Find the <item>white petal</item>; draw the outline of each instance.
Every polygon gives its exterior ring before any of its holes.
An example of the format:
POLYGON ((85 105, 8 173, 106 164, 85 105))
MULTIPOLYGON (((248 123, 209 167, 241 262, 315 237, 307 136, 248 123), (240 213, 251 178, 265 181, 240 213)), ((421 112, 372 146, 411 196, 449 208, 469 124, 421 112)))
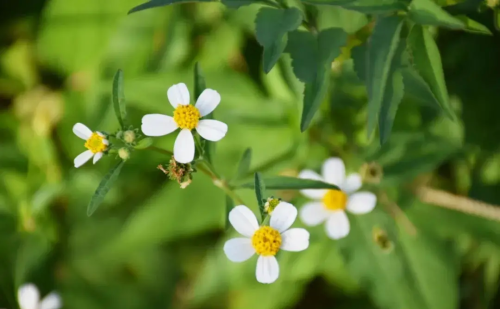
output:
POLYGON ((281 201, 276 207, 273 211, 271 217, 270 222, 270 226, 275 229, 281 233, 287 230, 292 225, 295 220, 297 216, 297 209, 292 204, 285 202, 281 201))
POLYGON ((322 167, 322 173, 323 177, 327 182, 335 185, 340 186, 344 183, 345 175, 345 166, 341 158, 328 158, 324 163, 322 167))
POLYGON ((48 295, 41 301, 39 309, 58 309, 62 307, 62 302, 60 297, 57 293, 53 292, 48 295))
POLYGON ((178 135, 175 141, 174 146, 174 157, 177 162, 184 163, 189 163, 193 161, 195 153, 195 144, 193 136, 189 129, 182 129, 178 135))
POLYGON ((189 91, 187 87, 184 83, 180 83, 172 86, 168 89, 167 94, 169 101, 174 108, 176 108, 179 104, 184 105, 188 105, 190 102, 190 96, 189 91))
POLYGON ((91 159, 94 155, 94 154, 92 151, 88 150, 78 155, 74 160, 74 166, 77 168, 81 166, 91 159))
POLYGON ((209 114, 217 107, 221 100, 221 96, 220 95, 217 91, 210 89, 205 89, 202 93, 198 98, 195 106, 199 111, 202 117, 207 115, 209 114))
POLYGON ((304 224, 310 226, 314 226, 319 224, 325 221, 328 217, 330 213, 324 206, 322 202, 309 202, 304 205, 300 210, 300 217, 304 224))
POLYGON ((349 196, 347 204, 347 210, 355 214, 364 214, 369 212, 373 210, 376 204, 377 198, 375 194, 370 192, 358 192, 349 196))
POLYGON ((92 134, 92 132, 88 127, 81 123, 76 123, 73 127, 73 131, 75 135, 82 139, 86 140, 89 139, 92 134))
POLYGON ((259 256, 257 263, 256 272, 256 277, 258 282, 263 283, 268 283, 266 284, 272 283, 278 279, 279 275, 279 265, 275 256, 259 256))
POLYGON ((95 154, 93 158, 93 164, 95 164, 102 158, 103 154, 102 152, 99 152, 95 154))
POLYGON ((344 211, 336 211, 331 213, 329 218, 326 223, 326 231, 328 236, 333 239, 339 239, 347 236, 350 230, 350 226, 348 218, 344 211))
POLYGON ((230 211, 229 216, 229 220, 231 224, 237 232, 244 236, 252 237, 255 232, 259 227, 257 219, 253 212, 247 207, 243 205, 240 205, 235 207, 230 211))
POLYGON ((354 173, 347 176, 347 177, 344 182, 341 186, 341 191, 342 189, 345 193, 350 194, 360 189, 362 185, 362 182, 361 177, 358 173, 354 173))
POLYGON ((109 145, 109 141, 107 139, 103 139, 102 142, 104 145, 109 145))
MULTIPOLYGON (((323 198, 327 191, 328 190, 318 189, 308 189, 304 190, 299 191, 305 196, 311 199, 319 200, 323 198)), ((311 170, 304 170, 299 173, 298 178, 305 179, 309 179, 323 181, 322 177, 320 175, 315 172, 311 170)))
POLYGON ((166 135, 174 131, 179 127, 172 117, 166 115, 158 114, 148 114, 142 117, 142 124, 141 128, 143 133, 148 136, 161 136, 166 135))
POLYGON ((282 234, 282 240, 281 249, 288 251, 301 251, 307 249, 309 245, 309 232, 302 228, 294 228, 289 230, 288 230, 282 234))
POLYGON ((196 129, 199 134, 205 139, 211 141, 218 141, 224 137, 229 127, 224 123, 220 121, 216 120, 208 119, 204 119, 199 121, 196 129))
POLYGON ((18 300, 20 308, 21 309, 37 309, 39 300, 39 292, 37 288, 34 284, 26 284, 22 286, 21 286, 18 291, 18 300))
POLYGON ((255 254, 255 250, 252 245, 250 238, 234 238, 227 241, 224 246, 224 251, 229 260, 233 262, 242 262, 247 260, 255 254))

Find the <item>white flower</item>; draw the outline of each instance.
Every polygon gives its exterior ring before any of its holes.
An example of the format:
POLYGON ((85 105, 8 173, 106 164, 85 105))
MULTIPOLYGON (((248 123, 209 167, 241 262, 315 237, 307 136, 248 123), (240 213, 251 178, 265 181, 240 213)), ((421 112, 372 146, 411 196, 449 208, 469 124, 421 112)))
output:
POLYGON ((312 170, 304 170, 299 174, 299 178, 307 179, 320 180, 337 186, 342 190, 321 190, 313 189, 301 190, 302 194, 316 201, 307 203, 300 209, 300 216, 305 225, 314 226, 326 221, 326 232, 329 237, 335 239, 339 239, 348 235, 350 228, 349 220, 344 210, 354 214, 364 214, 372 211, 376 204, 376 195, 370 192, 356 192, 362 185, 361 176, 356 173, 350 174, 346 178, 344 162, 339 158, 329 158, 324 163, 322 167, 323 178, 312 170))
POLYGON ((224 137, 228 129, 226 124, 217 120, 207 119, 200 120, 200 118, 210 114, 218 105, 221 99, 220 95, 217 91, 210 89, 205 89, 198 98, 195 106, 190 105, 190 95, 186 85, 184 83, 180 83, 168 88, 167 95, 171 104, 175 109, 173 117, 160 114, 151 114, 145 115, 142 119, 142 130, 145 135, 150 136, 161 136, 169 134, 180 128, 180 132, 178 135, 174 144, 174 156, 175 160, 181 163, 188 163, 193 161, 195 152, 195 144, 193 135, 191 130, 196 129, 200 136, 209 141, 218 141, 224 137))
POLYGON ((40 302, 40 296, 39 291, 35 285, 31 284, 25 284, 20 287, 18 291, 18 300, 20 309, 58 309, 62 307, 62 302, 59 295, 57 293, 53 292, 49 294, 44 298, 40 302))
POLYGON ((74 164, 76 168, 81 166, 93 157, 93 162, 94 164, 102 158, 103 152, 108 148, 109 142, 102 133, 98 132, 92 132, 88 127, 81 123, 78 123, 73 126, 73 131, 75 135, 86 141, 84 145, 88 150, 84 152, 77 156, 74 160, 74 164))
POLYGON ((279 277, 279 267, 278 262, 275 256, 279 250, 294 251, 301 251, 306 249, 309 244, 309 233, 305 229, 299 228, 289 229, 297 217, 297 209, 292 205, 285 202, 280 202, 274 210, 270 219, 270 226, 259 226, 258 222, 256 217, 250 209, 243 205, 237 206, 229 213, 229 220, 231 224, 244 238, 234 238, 227 241, 224 246, 224 251, 229 260, 236 262, 242 262, 250 258, 256 253, 259 255, 256 270, 256 277, 258 282, 265 283, 272 283, 279 277))

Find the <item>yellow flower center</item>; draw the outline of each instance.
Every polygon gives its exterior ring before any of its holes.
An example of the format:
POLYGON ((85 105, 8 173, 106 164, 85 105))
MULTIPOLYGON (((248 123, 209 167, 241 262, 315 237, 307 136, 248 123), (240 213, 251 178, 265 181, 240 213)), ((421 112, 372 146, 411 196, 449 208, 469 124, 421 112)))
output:
POLYGON ((179 104, 174 112, 174 119, 178 126, 182 129, 186 129, 193 130, 197 125, 201 116, 199 110, 195 106, 191 105, 181 105, 179 104))
POLYGON ((252 237, 252 244, 257 254, 265 256, 274 256, 279 251, 282 241, 281 234, 276 230, 271 227, 267 226, 262 226, 256 231, 252 237))
POLYGON ((324 197, 323 198, 323 202, 325 206, 328 210, 345 210, 347 201, 348 197, 343 191, 339 190, 328 190, 324 197))
POLYGON ((93 132, 90 138, 86 140, 85 147, 88 149, 95 154, 96 153, 106 151, 107 145, 103 143, 104 137, 95 132, 93 132))

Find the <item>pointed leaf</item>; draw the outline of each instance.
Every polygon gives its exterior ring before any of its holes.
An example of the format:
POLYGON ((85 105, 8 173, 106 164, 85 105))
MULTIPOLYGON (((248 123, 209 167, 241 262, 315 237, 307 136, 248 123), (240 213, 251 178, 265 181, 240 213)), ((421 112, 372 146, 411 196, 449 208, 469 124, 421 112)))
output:
POLYGON ((288 43, 285 51, 290 54, 292 61, 293 72, 298 79, 304 83, 313 82, 317 75, 317 63, 318 55, 316 38, 309 32, 303 31, 293 31, 288 34, 288 43))
POLYGON ((438 110, 441 110, 440 104, 427 83, 412 67, 408 67, 401 70, 402 75, 405 89, 405 94, 412 98, 414 100, 435 108, 438 110))
POLYGON ((456 18, 460 20, 464 23, 465 27, 465 31, 473 33, 489 35, 492 35, 492 32, 484 25, 464 15, 460 15, 462 16, 456 16, 456 18))
POLYGON ((229 221, 229 215, 230 211, 235 207, 234 202, 232 198, 230 196, 226 195, 225 198, 225 230, 227 230, 229 229, 231 225, 229 221))
POLYGON ((194 71, 194 86, 195 100, 199 99, 198 98, 205 89, 206 85, 202 70, 198 62, 195 64, 194 71))
POLYGON ((464 23, 451 15, 434 2, 431 0, 413 0, 410 5, 410 9, 408 14, 411 20, 418 24, 425 25, 441 26, 453 29, 464 29, 465 27, 464 23))
POLYGON ((236 180, 245 177, 245 176, 248 172, 250 167, 252 154, 252 150, 248 147, 243 154, 241 159, 240 160, 238 168, 237 173, 234 179, 236 180))
POLYGON ((203 2, 216 2, 212 0, 153 0, 148 2, 147 2, 137 6, 131 9, 128 13, 129 14, 148 9, 157 7, 166 6, 171 4, 182 3, 203 2))
POLYGON ((353 60, 354 67, 354 71, 355 71, 357 76, 361 81, 365 82, 367 79, 367 60, 368 50, 366 42, 365 44, 360 45, 353 48, 351 52, 351 56, 353 60))
MULTIPOLYGON (((278 176, 267 176, 263 178, 267 189, 286 190, 291 190, 314 189, 327 189, 340 190, 337 186, 321 181, 314 180, 308 179, 302 179, 294 177, 278 176)), ((242 188, 255 189, 255 182, 248 182, 237 186, 237 187, 242 188)))
POLYGON ((271 6, 271 7, 280 8, 280 7, 277 3, 270 0, 222 0, 221 2, 228 7, 236 9, 245 6, 253 4, 265 4, 271 6))
POLYGON ((94 213, 103 201, 106 195, 109 191, 118 178, 119 175, 124 164, 124 161, 121 161, 115 165, 104 177, 101 181, 92 198, 87 208, 87 215, 90 216, 94 213))
POLYGON ((328 87, 328 82, 329 74, 325 69, 321 69, 317 74, 316 78, 311 82, 306 83, 304 90, 303 109, 301 119, 301 132, 304 132, 309 126, 315 114, 319 108, 327 91, 328 87))
POLYGON ((123 70, 118 70, 115 75, 113 79, 112 92, 112 100, 115 113, 116 117, 119 122, 122 129, 126 129, 127 121, 126 103, 125 102, 123 83, 123 70))
POLYGON ((258 203, 259 209, 261 216, 261 220, 264 220, 265 214, 266 216, 264 207, 265 203, 264 204, 266 186, 264 181, 261 176, 260 173, 255 173, 255 177, 254 179, 253 186, 255 191, 256 197, 258 203))

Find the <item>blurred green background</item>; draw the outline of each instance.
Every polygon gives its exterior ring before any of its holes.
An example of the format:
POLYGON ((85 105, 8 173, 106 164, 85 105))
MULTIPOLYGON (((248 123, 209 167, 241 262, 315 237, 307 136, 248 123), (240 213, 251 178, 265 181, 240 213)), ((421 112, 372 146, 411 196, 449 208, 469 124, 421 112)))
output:
MULTIPOLYGON (((406 309, 500 308, 500 223, 422 203, 411 192, 411 186, 420 183, 494 204, 500 204, 500 34, 494 30, 492 10, 470 11, 468 16, 492 29, 492 36, 442 30, 436 34, 442 57, 448 87, 458 119, 451 122, 438 111, 407 96, 400 106, 390 141, 381 148, 377 139, 366 139, 366 90, 353 72, 351 59, 333 63, 329 94, 309 131, 300 134, 299 125, 303 85, 294 78, 287 54, 267 76, 261 71, 262 49, 255 40, 253 23, 259 4, 231 10, 218 3, 176 5, 125 15, 141 0, 21 0, 0 6, 0 308, 16 308, 16 290, 21 283, 34 282, 44 294, 54 290, 61 292, 66 308, 82 309, 139 308, 373 308, 406 309), (125 72, 125 93, 131 123, 139 128, 141 116, 147 113, 172 113, 165 93, 172 84, 184 81, 193 92, 193 65, 200 62, 208 87, 219 91, 223 99, 214 116, 229 125, 228 135, 216 145, 215 167, 228 178, 235 174, 240 156, 248 146, 253 150, 252 168, 266 165, 265 174, 297 175, 301 168, 319 169, 325 157, 342 156, 351 172, 358 171, 364 162, 378 162, 385 172, 381 183, 365 186, 391 201, 379 204, 373 213, 351 218, 351 235, 337 242, 326 237, 322 226, 311 229, 311 246, 305 252, 280 254, 281 277, 272 285, 257 284, 255 277, 255 259, 239 264, 231 263, 223 254, 222 245, 234 232, 225 230, 224 194, 199 172, 190 186, 183 190, 155 167, 170 158, 147 151, 135 151, 103 204, 90 219, 85 213, 88 202, 101 179, 116 161, 113 155, 75 170, 72 159, 84 150, 83 143, 70 129, 78 121, 93 129, 112 132, 118 128, 110 100, 112 75, 120 68, 125 72), (386 232, 393 249, 384 249, 371 237, 376 228, 386 232), (400 207, 416 232, 391 212, 392 203, 400 207)), ((370 21, 364 14, 326 6, 316 13, 319 28, 340 27, 352 35, 353 41, 370 21)), ((300 207, 306 200, 295 191, 271 192, 300 207)), ((254 192, 240 189, 237 193, 257 212, 254 192)), ((175 134, 155 140, 155 146, 172 149, 175 134)))

